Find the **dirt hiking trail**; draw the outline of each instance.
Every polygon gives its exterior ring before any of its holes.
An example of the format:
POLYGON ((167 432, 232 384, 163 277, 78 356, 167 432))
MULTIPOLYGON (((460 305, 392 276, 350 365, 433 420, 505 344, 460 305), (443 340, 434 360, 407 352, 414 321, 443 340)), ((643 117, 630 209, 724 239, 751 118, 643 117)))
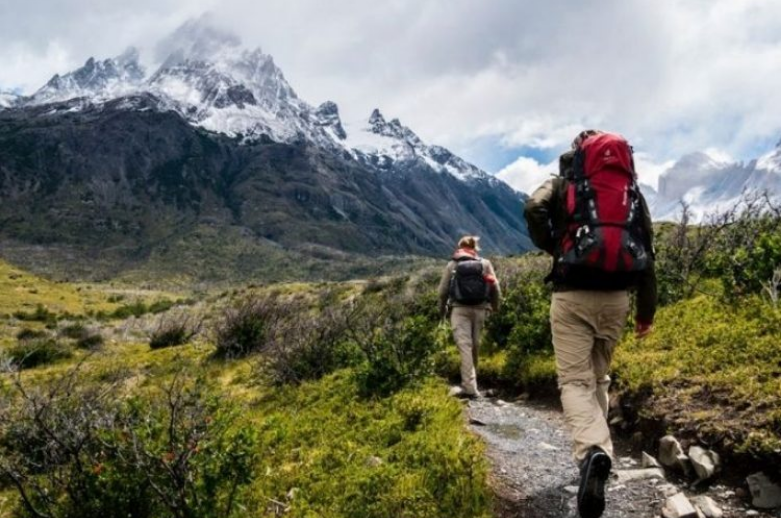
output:
MULTIPOLYGON (((496 497, 495 515, 500 518, 577 518, 576 502, 579 474, 571 456, 571 444, 562 413, 551 404, 531 403, 521 400, 509 403, 493 397, 466 402, 471 429, 484 440, 492 469, 491 484, 496 497)), ((667 498, 682 491, 691 499, 704 495, 711 497, 722 510, 724 518, 741 518, 746 517, 775 518, 781 516, 781 510, 770 512, 752 509, 748 501, 739 497, 741 490, 714 484, 701 490, 692 489, 687 481, 659 478, 647 478, 647 472, 639 478, 641 451, 632 452, 626 442, 616 442, 616 456, 611 477, 606 488, 607 505, 603 518, 660 518, 667 498)))

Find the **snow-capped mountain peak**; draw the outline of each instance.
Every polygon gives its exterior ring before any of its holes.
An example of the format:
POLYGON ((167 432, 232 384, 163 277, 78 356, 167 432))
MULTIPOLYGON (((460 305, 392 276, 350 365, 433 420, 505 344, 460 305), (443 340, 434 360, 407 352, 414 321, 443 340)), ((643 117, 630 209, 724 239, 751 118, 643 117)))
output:
POLYGON ((184 24, 157 46, 157 61, 162 64, 147 79, 139 63, 138 51, 132 48, 116 58, 99 61, 91 58, 80 68, 62 76, 56 75, 35 94, 18 102, 0 97, 0 106, 25 106, 68 102, 67 110, 79 110, 93 105, 102 106, 115 100, 121 101, 118 105, 132 110, 141 105, 148 109, 167 110, 175 112, 192 124, 217 133, 222 133, 249 141, 265 136, 281 143, 307 142, 322 148, 351 156, 374 171, 407 171, 425 169, 448 174, 462 180, 500 181, 439 146, 427 146, 418 135, 395 118, 388 121, 377 108, 368 119, 355 124, 343 124, 336 103, 326 102, 315 108, 299 98, 272 57, 261 50, 244 48, 239 38, 213 25, 210 19, 203 17, 184 24))
POLYGON ((319 126, 332 133, 333 137, 338 141, 342 141, 347 138, 339 113, 338 106, 333 101, 326 101, 318 107, 314 114, 314 123, 319 126))
POLYGON ((418 135, 395 118, 388 122, 379 109, 374 109, 366 123, 346 124, 346 137, 342 143, 356 159, 381 169, 390 169, 400 163, 412 166, 419 165, 427 167, 439 173, 449 174, 461 180, 483 180, 499 182, 499 180, 453 154, 443 147, 426 145, 418 135))
POLYGON ((137 49, 131 47, 118 57, 98 61, 91 57, 78 69, 64 75, 55 74, 50 81, 30 97, 27 102, 31 104, 43 104, 64 101, 80 97, 85 97, 106 99, 123 95, 136 90, 144 78, 144 71, 139 62, 139 54, 137 49))
POLYGON ((405 142, 414 148, 422 146, 423 144, 419 137, 411 130, 407 127, 402 125, 397 117, 388 122, 384 118, 379 109, 375 109, 372 113, 369 119, 370 128, 373 133, 401 141, 405 142))

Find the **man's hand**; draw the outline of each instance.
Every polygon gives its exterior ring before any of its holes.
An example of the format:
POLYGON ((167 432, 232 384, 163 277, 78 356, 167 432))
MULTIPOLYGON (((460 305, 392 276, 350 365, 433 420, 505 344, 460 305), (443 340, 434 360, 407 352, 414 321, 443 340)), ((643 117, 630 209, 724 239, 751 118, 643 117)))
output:
POLYGON ((649 322, 641 322, 637 321, 635 329, 635 338, 640 340, 648 336, 653 330, 653 324, 649 322))

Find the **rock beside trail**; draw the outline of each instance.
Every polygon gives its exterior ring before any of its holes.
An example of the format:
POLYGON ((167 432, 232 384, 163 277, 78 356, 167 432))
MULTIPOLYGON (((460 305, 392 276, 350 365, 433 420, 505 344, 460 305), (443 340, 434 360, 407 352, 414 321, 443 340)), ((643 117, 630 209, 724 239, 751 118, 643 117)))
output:
POLYGON ((662 510, 662 516, 665 518, 698 518, 697 510, 683 493, 677 493, 677 494, 667 499, 662 510))
POLYGON ((707 480, 713 477, 719 470, 721 463, 720 456, 715 452, 711 450, 706 450, 698 446, 692 446, 689 450, 688 454, 691 464, 700 480, 707 480))
POLYGON ((781 487, 772 481, 763 473, 757 473, 748 477, 747 481, 751 493, 753 506, 762 509, 773 509, 781 506, 781 487))
POLYGON ((676 469, 688 476, 691 471, 691 464, 681 445, 675 437, 669 435, 664 437, 660 440, 659 451, 659 461, 666 467, 676 469))

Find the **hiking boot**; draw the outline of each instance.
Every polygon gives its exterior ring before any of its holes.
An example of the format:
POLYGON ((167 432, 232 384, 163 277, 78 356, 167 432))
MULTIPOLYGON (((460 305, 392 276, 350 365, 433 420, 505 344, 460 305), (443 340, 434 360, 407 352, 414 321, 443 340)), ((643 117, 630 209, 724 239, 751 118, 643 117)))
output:
POLYGON ((604 450, 596 446, 591 448, 580 466, 581 478, 577 499, 578 511, 581 518, 598 518, 603 514, 605 507, 605 496, 604 487, 612 466, 611 459, 604 450))

